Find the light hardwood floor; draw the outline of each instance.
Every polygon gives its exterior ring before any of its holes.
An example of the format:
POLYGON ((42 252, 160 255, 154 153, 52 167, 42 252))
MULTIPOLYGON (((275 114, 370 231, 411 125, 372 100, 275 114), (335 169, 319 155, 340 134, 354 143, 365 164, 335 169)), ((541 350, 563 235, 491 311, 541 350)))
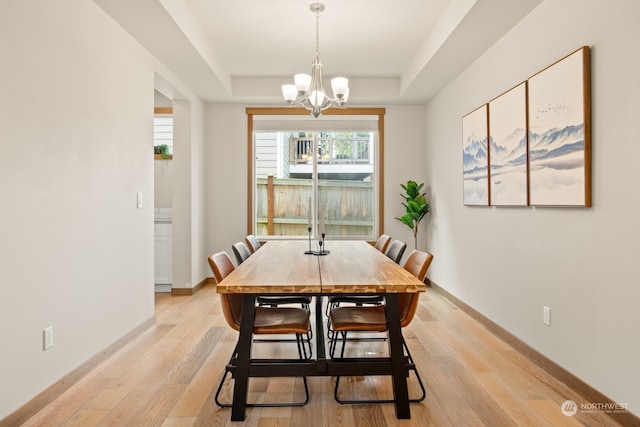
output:
MULTIPOLYGON (((339 405, 333 398, 334 377, 309 378, 310 402, 303 408, 248 408, 245 423, 230 422, 230 410, 217 407, 213 399, 217 385, 236 340, 236 333, 228 328, 222 316, 215 286, 209 284, 192 296, 172 296, 168 294, 156 294, 156 324, 131 342, 25 423, 24 426, 261 426, 501 426, 620 426, 602 412, 564 416, 560 406, 565 400, 584 401, 577 393, 547 374, 431 288, 423 294, 416 318, 403 332, 427 389, 427 397, 421 404, 411 404, 412 420, 396 420, 392 404, 366 405, 339 405)), ((283 400, 299 398, 302 392, 301 379, 251 379, 249 401, 266 399, 283 400)), ((390 381, 384 377, 354 377, 341 380, 342 392, 364 397, 375 396, 386 398, 390 393, 390 381)), ((255 343, 255 352, 261 356, 296 356, 293 344, 255 343)), ((385 351, 385 342, 360 341, 347 344, 349 353, 363 355, 385 351)), ((230 395, 231 381, 225 387, 225 397, 230 395)), ((415 390, 415 382, 411 379, 410 392, 415 390)))

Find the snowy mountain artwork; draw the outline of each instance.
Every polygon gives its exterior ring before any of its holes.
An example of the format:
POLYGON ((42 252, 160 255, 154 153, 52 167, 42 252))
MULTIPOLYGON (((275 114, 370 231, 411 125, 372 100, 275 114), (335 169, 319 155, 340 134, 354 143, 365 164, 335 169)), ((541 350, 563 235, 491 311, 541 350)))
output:
POLYGON ((566 206, 591 207, 591 155, 589 46, 583 46, 570 54, 463 117, 463 205, 496 206, 566 206))
POLYGON ((487 206, 489 202, 488 169, 488 139, 487 106, 486 104, 463 117, 463 201, 464 205, 482 205, 487 206))
POLYGON ((589 86, 586 85, 585 60, 588 56, 588 47, 584 47, 530 78, 528 82, 529 98, 529 167, 530 205, 547 206, 590 206, 591 201, 589 184, 590 168, 589 155, 590 151, 589 132, 585 127, 589 97, 584 95, 589 86))
POLYGON ((490 190, 490 205, 523 206, 528 205, 527 196, 527 160, 526 105, 526 83, 522 83, 493 100, 489 104, 490 190))

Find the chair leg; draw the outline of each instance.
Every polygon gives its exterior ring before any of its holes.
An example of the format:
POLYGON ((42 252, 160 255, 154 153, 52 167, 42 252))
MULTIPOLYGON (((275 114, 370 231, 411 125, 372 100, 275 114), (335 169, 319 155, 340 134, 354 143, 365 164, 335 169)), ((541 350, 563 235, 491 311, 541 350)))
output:
POLYGON ((346 332, 338 332, 334 331, 331 337, 330 341, 329 354, 331 358, 335 358, 335 353, 337 346, 338 341, 340 336, 344 337, 343 338, 343 344, 341 356, 342 358, 344 354, 344 343, 346 339, 346 332))
POLYGON ((237 357, 238 342, 236 344, 233 351, 228 363, 225 367, 225 370, 219 383, 215 396, 215 401, 218 406, 223 408, 232 406, 232 404, 227 404, 220 402, 219 397, 223 387, 225 381, 228 374, 231 373, 235 365, 236 355, 237 357))
POLYGON ((424 400, 426 396, 426 390, 418 371, 417 367, 414 362, 404 337, 403 338, 403 346, 407 354, 409 364, 407 369, 415 372, 416 378, 421 389, 421 397, 414 399, 409 399, 409 401, 414 403, 416 402, 420 402, 424 400))
MULTIPOLYGON (((229 373, 230 373, 233 378, 233 372, 235 369, 235 362, 237 355, 237 349, 238 345, 236 344, 229 362, 226 367, 219 384, 215 396, 215 401, 218 406, 222 408, 227 408, 232 407, 232 403, 227 403, 221 402, 219 398, 224 384, 229 373)), ((305 399, 301 402, 294 402, 290 403, 286 402, 278 403, 262 403, 264 404, 255 403, 251 404, 247 403, 246 407, 302 407, 308 403, 310 397, 308 385, 306 377, 302 377, 305 393, 305 399)), ((296 339, 298 347, 298 351, 300 359, 307 359, 311 358, 311 347, 309 348, 310 354, 306 355, 306 349, 304 345, 304 340, 301 334, 296 334, 296 339)))
MULTIPOLYGON (((305 400, 301 402, 294 402, 290 403, 286 402, 274 403, 247 403, 246 407, 301 407, 306 405, 309 401, 310 396, 306 377, 302 377, 305 393, 305 400)), ((228 408, 232 407, 232 403, 226 403, 220 402, 219 397, 225 380, 227 375, 230 371, 226 370, 224 374, 217 391, 215 397, 215 401, 218 406, 222 408, 228 408)))
POLYGON ((335 345, 335 335, 333 335, 330 337, 329 350, 329 355, 332 359, 334 357, 335 345))
POLYGON ((222 408, 232 407, 231 403, 227 404, 220 401, 219 398, 221 392, 225 381, 227 376, 231 371, 228 366, 225 370, 221 379, 215 395, 215 401, 218 406, 222 408))
MULTIPOLYGON (((415 398, 410 398, 409 403, 418 403, 424 400, 426 396, 426 390, 417 368, 413 360, 403 336, 403 346, 407 354, 407 378, 409 375, 409 371, 413 371, 415 375, 421 390, 421 395, 415 398)), ((348 400, 340 399, 338 395, 339 393, 339 386, 340 376, 336 377, 336 382, 334 390, 334 398, 338 403, 345 404, 363 404, 386 403, 395 403, 395 401, 391 399, 385 400, 348 400)), ((343 340, 342 356, 344 353, 344 346, 346 343, 346 333, 343 340)), ((330 353, 332 358, 334 356, 330 353)))
POLYGON ((299 355, 300 359, 309 360, 312 356, 312 350, 311 341, 307 339, 303 338, 301 334, 296 334, 296 341, 299 355), (306 342, 308 345, 309 350, 309 354, 307 354, 307 349, 305 345, 306 342))

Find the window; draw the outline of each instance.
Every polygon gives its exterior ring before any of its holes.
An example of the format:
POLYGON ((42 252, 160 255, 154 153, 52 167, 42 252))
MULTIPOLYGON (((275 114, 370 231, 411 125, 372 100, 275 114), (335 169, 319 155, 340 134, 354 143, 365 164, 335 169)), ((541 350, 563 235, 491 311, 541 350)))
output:
POLYGON ((249 208, 248 231, 262 238, 279 236, 307 238, 311 228, 311 237, 316 238, 322 231, 330 238, 355 238, 373 240, 382 232, 382 179, 383 109, 358 109, 358 114, 345 110, 331 110, 333 114, 323 113, 323 119, 309 119, 307 110, 291 109, 247 109, 249 120, 249 208))
POLYGON ((154 115, 154 155, 159 156, 159 158, 166 159, 171 158, 173 154, 173 117, 170 115, 154 115))

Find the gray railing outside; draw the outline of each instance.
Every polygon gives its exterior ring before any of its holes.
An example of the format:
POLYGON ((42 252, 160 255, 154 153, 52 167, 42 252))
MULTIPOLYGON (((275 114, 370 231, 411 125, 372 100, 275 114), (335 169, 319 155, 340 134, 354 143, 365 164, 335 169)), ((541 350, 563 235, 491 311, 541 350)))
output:
MULTIPOLYGON (((319 164, 339 164, 343 165, 371 163, 370 140, 368 137, 320 137, 318 140, 318 146, 319 164)), ((290 155, 290 164, 307 164, 313 161, 313 138, 293 137, 289 139, 290 155)))

